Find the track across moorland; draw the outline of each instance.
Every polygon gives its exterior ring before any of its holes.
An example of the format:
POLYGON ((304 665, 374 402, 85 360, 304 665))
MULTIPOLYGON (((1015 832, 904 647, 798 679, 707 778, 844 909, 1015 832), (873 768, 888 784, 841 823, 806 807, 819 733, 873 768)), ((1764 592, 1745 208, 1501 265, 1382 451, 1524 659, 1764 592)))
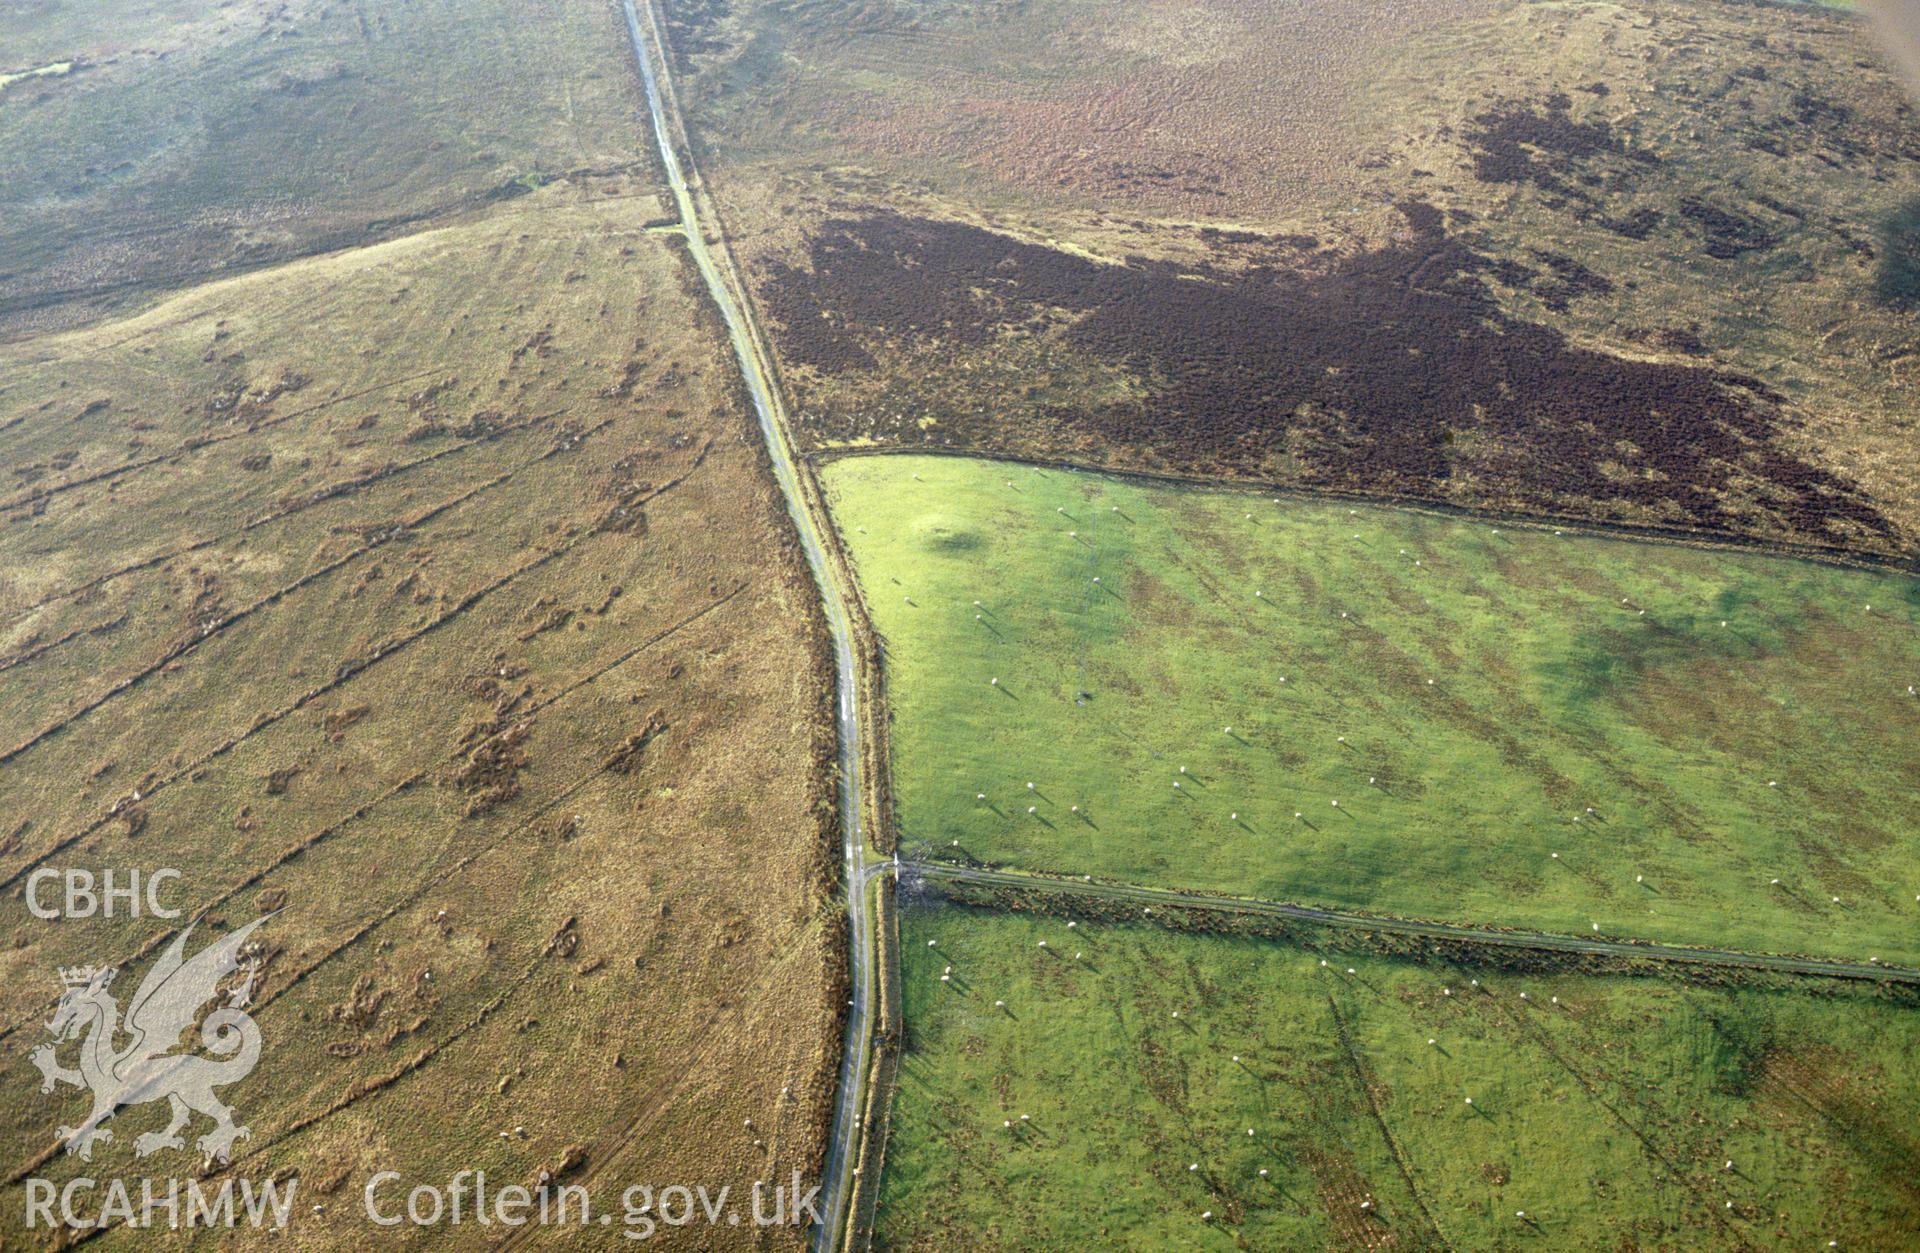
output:
POLYGON ((1216 895, 935 862, 902 861, 897 872, 902 879, 942 880, 1025 891, 1072 895, 1176 908, 1282 919, 1330 927, 1465 943, 1479 946, 1755 970, 1765 972, 1920 985, 1920 969, 1753 952, 1607 940, 1549 933, 1504 930, 1329 909, 1249 898, 1216 895))

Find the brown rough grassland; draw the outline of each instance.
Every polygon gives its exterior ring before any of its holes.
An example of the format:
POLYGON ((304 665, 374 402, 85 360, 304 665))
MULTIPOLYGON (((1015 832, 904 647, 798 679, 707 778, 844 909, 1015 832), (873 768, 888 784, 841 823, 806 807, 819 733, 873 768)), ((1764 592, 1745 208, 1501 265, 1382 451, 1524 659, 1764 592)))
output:
MULTIPOLYGON (((133 317, 0 348, 0 439, 8 478, 0 521, 0 786, 9 800, 0 856, 4 1060, 0 1128, 12 1175, 192 1171, 192 1151, 133 1163, 132 1138, 165 1122, 164 1106, 124 1110, 90 1167, 52 1151, 54 1126, 82 1119, 87 1098, 69 1087, 44 1096, 25 1052, 43 1039, 62 964, 124 962, 123 1003, 172 926, 153 918, 50 922, 29 916, 18 887, 33 865, 180 869, 169 903, 205 917, 192 947, 270 910, 283 910, 259 933, 261 1064, 223 1094, 250 1128, 232 1173, 299 1177, 294 1233, 313 1247, 364 1247, 360 1191, 378 1169, 441 1185, 458 1169, 484 1169, 497 1188, 551 1171, 587 1183, 603 1208, 634 1182, 750 1186, 816 1162, 834 1085, 843 947, 832 902, 831 729, 818 607, 728 359, 680 244, 644 228, 655 204, 590 185, 549 187, 473 222, 196 287, 133 317)), ((21 1189, 0 1200, 0 1223, 20 1232, 21 1189)), ((755 1236, 722 1227, 705 1240, 747 1247, 755 1236)))

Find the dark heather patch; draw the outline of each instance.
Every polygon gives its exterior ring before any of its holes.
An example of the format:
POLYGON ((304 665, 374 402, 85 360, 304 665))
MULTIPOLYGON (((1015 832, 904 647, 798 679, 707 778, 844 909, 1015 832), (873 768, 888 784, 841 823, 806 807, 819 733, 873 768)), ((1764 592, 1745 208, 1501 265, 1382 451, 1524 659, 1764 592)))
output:
POLYGON ((1874 160, 1920 160, 1920 134, 1910 126, 1911 105, 1897 105, 1892 119, 1863 112, 1808 90, 1800 90, 1789 97, 1784 110, 1757 123, 1763 134, 1746 140, 1749 147, 1781 156, 1794 152, 1810 153, 1829 163, 1836 157, 1843 162, 1874 160))
POLYGON ((1321 241, 1315 236, 1307 234, 1286 234, 1270 235, 1244 230, 1203 226, 1196 229, 1196 235, 1212 249, 1223 249, 1236 245, 1250 245, 1264 248, 1283 247, 1311 253, 1319 248, 1321 241))
POLYGON ((1825 128, 1830 131, 1840 131, 1854 124, 1854 113, 1850 107, 1833 102, 1807 91, 1796 92, 1789 103, 1793 119, 1798 125, 1808 128, 1825 128))
POLYGON ((1704 236, 1703 249, 1710 257, 1727 260, 1734 259, 1747 252, 1770 250, 1780 244, 1780 238, 1767 230, 1753 218, 1729 211, 1700 200, 1688 199, 1681 203, 1680 213, 1699 227, 1704 236))
POLYGON ((1653 342, 1663 348, 1696 357, 1709 356, 1709 349, 1698 333, 1697 324, 1684 328, 1664 328, 1654 333, 1653 342))
POLYGON ((1664 215, 1659 211, 1651 208, 1642 208, 1620 217, 1599 217, 1595 219, 1599 225, 1615 234, 1634 241, 1643 241, 1663 222, 1664 215))
POLYGON ((1549 310, 1563 313, 1569 309, 1572 301, 1580 296, 1611 293, 1614 289, 1613 283, 1571 257, 1540 249, 1531 249, 1532 255, 1547 267, 1551 277, 1535 283, 1533 289, 1549 310))
POLYGON ((727 46, 727 40, 719 29, 720 25, 731 13, 730 0, 677 0, 671 4, 661 6, 667 31, 667 41, 673 53, 676 73, 688 74, 693 72, 692 58, 723 49, 727 46))
MULTIPOLYGON (((1782 400, 1754 378, 1696 365, 1640 361, 1571 345, 1559 331, 1504 314, 1488 285, 1498 264, 1447 233, 1439 210, 1416 201, 1402 206, 1410 237, 1304 271, 1282 258, 1230 272, 1142 259, 1107 265, 963 224, 884 213, 825 221, 809 242, 809 268, 772 264, 764 287, 787 359, 830 373, 877 370, 873 354, 937 361, 941 350, 990 350, 1004 334, 1039 335, 1124 370, 1151 390, 1145 401, 1096 407, 1030 406, 1007 394, 981 406, 977 384, 920 373, 899 380, 899 392, 940 424, 928 443, 1031 453, 1036 418, 1055 448, 1152 450, 1168 467, 1200 473, 1261 474, 1287 456, 1307 484, 1548 509, 1660 515, 1698 526, 1832 539, 1846 527, 1889 539, 1892 527, 1844 481, 1779 449, 1782 400), (1471 475, 1471 483, 1452 491, 1455 472, 1471 475)), ((821 436, 865 434, 796 379, 821 436)))
MULTIPOLYGON (((1891 215, 1883 225, 1875 292, 1881 302, 1898 309, 1920 309, 1920 200, 1914 200, 1891 215)), ((1873 256, 1870 246, 1864 255, 1873 256)))
POLYGON ((1509 101, 1475 117, 1466 135, 1475 176, 1483 182, 1519 185, 1530 184, 1544 192, 1588 203, 1595 180, 1581 175, 1580 167, 1599 158, 1616 157, 1644 164, 1657 163, 1651 154, 1631 150, 1605 121, 1576 121, 1571 115, 1569 97, 1557 93, 1538 104, 1509 101))

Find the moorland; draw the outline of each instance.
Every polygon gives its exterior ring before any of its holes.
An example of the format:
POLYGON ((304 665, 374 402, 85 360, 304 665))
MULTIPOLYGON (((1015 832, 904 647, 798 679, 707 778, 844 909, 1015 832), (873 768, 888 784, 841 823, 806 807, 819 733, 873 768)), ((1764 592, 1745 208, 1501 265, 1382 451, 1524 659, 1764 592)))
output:
POLYGON ((652 197, 658 191, 631 60, 617 16, 607 5, 561 0, 528 7, 499 0, 372 5, 326 0, 248 0, 211 6, 174 0, 115 0, 109 5, 10 5, 6 45, 0 51, 0 334, 71 325, 198 279, 399 236, 440 217, 507 202, 557 178, 594 179, 601 191, 652 197))
MULTIPOLYGON (((818 1168, 834 1088, 846 953, 834 881, 830 674, 820 610, 720 328, 656 181, 632 56, 614 12, 602 5, 126 4, 10 14, 8 62, 67 68, 0 81, 0 764, 5 1066, 0 1125, 11 1180, 130 1171, 137 1135, 165 1122, 153 1105, 125 1112, 91 1163, 60 1153, 54 1128, 82 1120, 85 1093, 44 1093, 26 1052, 40 1042, 66 966, 115 964, 129 990, 185 921, 120 914, 52 922, 30 915, 20 887, 35 867, 179 872, 164 901, 197 924, 193 947, 270 913, 246 954, 264 1049, 254 1073, 221 1092, 251 1130, 221 1174, 299 1180, 298 1238, 322 1248, 365 1245, 359 1191, 376 1170, 428 1181, 482 1169, 497 1183, 580 1182, 611 1212, 631 1181, 702 1180, 745 1196, 757 1179, 818 1168)), ((199 1153, 144 1159, 153 1174, 200 1169, 199 1153)), ((18 1232, 23 1191, 12 1187, 0 1217, 18 1232)))
POLYGON ((1913 360, 1913 205, 1920 196, 1920 123, 1857 14, 1814 5, 1675 0, 1558 4, 1487 0, 1297 5, 1265 0, 885 4, 881 3, 665 3, 698 152, 779 354, 799 433, 814 445, 971 449, 1733 535, 1885 555, 1912 553, 1920 516, 1909 468, 1920 451, 1902 380, 1913 360))

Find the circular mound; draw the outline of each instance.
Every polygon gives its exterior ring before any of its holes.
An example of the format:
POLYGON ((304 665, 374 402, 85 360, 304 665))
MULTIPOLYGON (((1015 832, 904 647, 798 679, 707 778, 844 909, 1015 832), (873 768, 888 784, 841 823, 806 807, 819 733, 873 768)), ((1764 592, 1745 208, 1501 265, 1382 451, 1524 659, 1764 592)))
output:
POLYGON ((917 547, 937 553, 960 554, 979 548, 983 542, 982 536, 972 524, 950 515, 942 514, 929 514, 916 519, 911 525, 911 533, 917 547))

